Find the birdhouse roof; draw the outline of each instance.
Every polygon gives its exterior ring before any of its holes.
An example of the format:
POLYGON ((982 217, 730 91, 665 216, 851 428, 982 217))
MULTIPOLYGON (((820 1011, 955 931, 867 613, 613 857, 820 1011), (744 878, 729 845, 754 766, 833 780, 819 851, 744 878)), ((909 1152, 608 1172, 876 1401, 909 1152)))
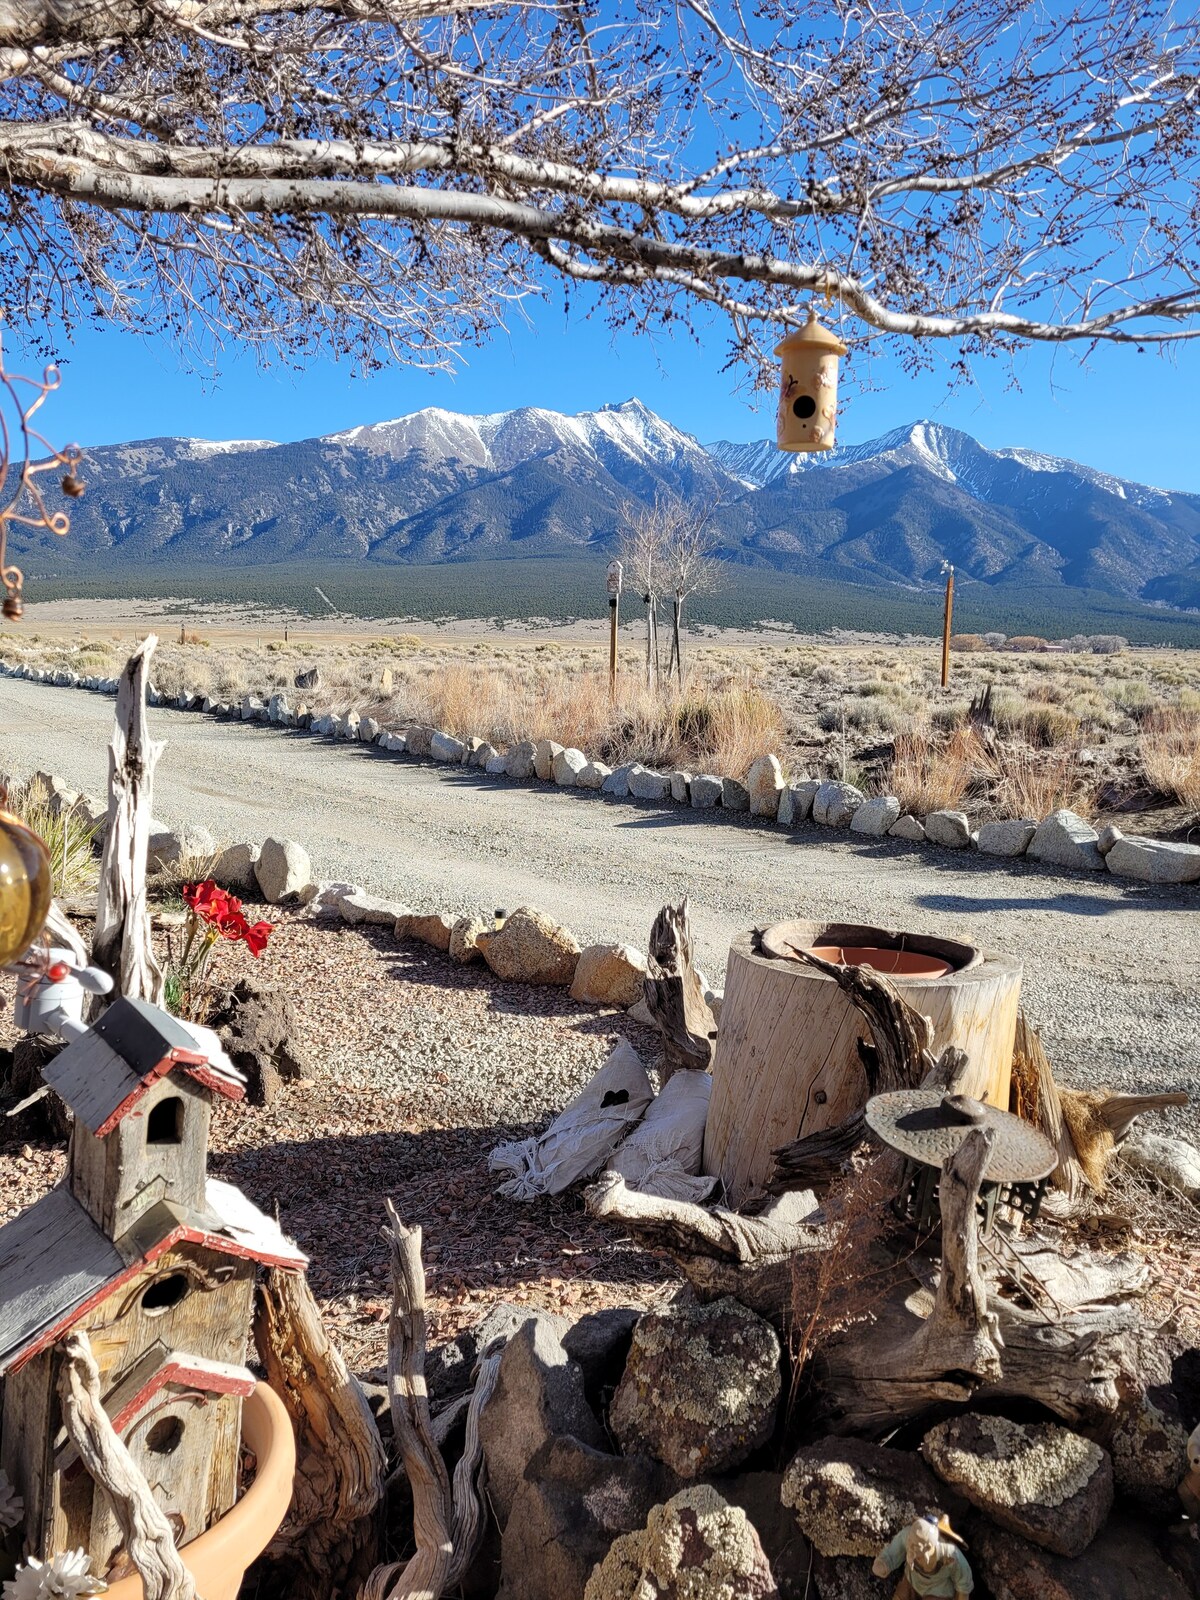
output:
POLYGON ((64 1185, 58 1186, 0 1229, 0 1377, 64 1335, 87 1312, 177 1244, 191 1242, 223 1254, 289 1270, 303 1270, 308 1259, 270 1217, 263 1214, 235 1187, 210 1178, 207 1182, 203 1214, 163 1200, 146 1211, 116 1243, 109 1239, 64 1185))
POLYGON ((245 1081, 231 1063, 212 1060, 193 1035, 168 1013, 144 1001, 122 997, 116 1000, 87 1032, 68 1044, 42 1071, 43 1080, 61 1096, 91 1134, 105 1138, 158 1080, 172 1071, 181 1070, 208 1089, 236 1101, 245 1095, 245 1081))
POLYGON ((779 355, 803 350, 828 351, 844 357, 848 352, 848 348, 833 332, 818 321, 811 309, 807 320, 803 326, 792 331, 775 347, 774 354, 779 355))

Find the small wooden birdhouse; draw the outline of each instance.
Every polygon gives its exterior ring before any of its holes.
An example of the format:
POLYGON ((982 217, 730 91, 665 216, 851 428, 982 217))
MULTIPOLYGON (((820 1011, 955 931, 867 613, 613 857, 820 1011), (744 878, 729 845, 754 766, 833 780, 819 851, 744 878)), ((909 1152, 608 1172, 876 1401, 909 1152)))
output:
POLYGON ((207 1143, 213 1096, 241 1100, 245 1084, 227 1061, 213 1061, 174 1017, 144 1002, 121 998, 49 1063, 42 1074, 75 1114, 66 1180, 0 1230, 0 1374, 5 1378, 0 1428, 0 1465, 25 1502, 27 1546, 38 1555, 82 1546, 99 1574, 123 1571, 122 1534, 104 1494, 96 1491, 63 1429, 58 1396, 61 1341, 74 1329, 86 1330, 99 1372, 104 1407, 183 1545, 229 1511, 236 1497, 242 1400, 256 1385, 245 1363, 258 1265, 303 1270, 306 1257, 235 1188, 206 1176, 207 1143))
POLYGON ((803 327, 792 332, 775 347, 775 354, 781 358, 780 391, 777 414, 777 444, 779 449, 795 453, 834 449, 839 358, 847 354, 847 348, 833 333, 818 322, 812 309, 803 327))

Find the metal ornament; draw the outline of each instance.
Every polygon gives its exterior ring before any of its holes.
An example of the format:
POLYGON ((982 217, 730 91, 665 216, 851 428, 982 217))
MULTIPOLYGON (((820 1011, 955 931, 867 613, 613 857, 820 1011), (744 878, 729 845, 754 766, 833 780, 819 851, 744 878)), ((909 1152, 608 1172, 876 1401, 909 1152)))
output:
POLYGON ((63 536, 69 532, 70 520, 64 512, 49 512, 36 479, 41 473, 66 468, 59 487, 69 498, 78 498, 86 487, 77 470, 83 454, 74 443, 58 451, 31 423, 31 419, 62 380, 55 365, 47 365, 40 380, 10 373, 5 367, 0 349, 0 579, 6 592, 1 611, 8 620, 17 620, 23 615, 23 574, 19 567, 8 562, 6 544, 9 525, 14 524, 63 536), (47 452, 43 458, 33 459, 40 450, 47 452), (34 392, 32 397, 21 389, 21 385, 34 392))
POLYGON ((990 1231, 998 1205, 1007 1205, 1032 1220, 1036 1219, 1048 1178, 1059 1160, 1053 1143, 1033 1125, 1016 1116, 964 1095, 917 1089, 898 1091, 872 1097, 865 1109, 865 1121, 881 1141, 905 1157, 909 1180, 904 1193, 904 1209, 922 1230, 934 1227, 938 1214, 938 1179, 942 1169, 974 1128, 992 1132, 993 1142, 979 1191, 985 1233, 990 1231))
POLYGON ((41 932, 50 909, 52 890, 51 867, 47 850, 40 838, 15 816, 0 808, 0 967, 14 961, 25 952, 41 932))

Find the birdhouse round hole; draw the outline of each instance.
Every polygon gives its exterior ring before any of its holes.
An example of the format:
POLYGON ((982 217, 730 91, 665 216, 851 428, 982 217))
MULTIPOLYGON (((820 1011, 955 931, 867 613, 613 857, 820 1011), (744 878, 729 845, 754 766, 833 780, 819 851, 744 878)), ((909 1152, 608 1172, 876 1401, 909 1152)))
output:
POLYGON ((175 1272, 154 1279, 141 1295, 141 1307, 144 1312, 151 1315, 161 1314, 179 1304, 188 1292, 189 1280, 185 1273, 175 1272))
POLYGON ((807 322, 776 345, 775 354, 781 358, 780 393, 777 414, 777 444, 779 449, 795 453, 826 450, 834 448, 837 400, 838 360, 847 353, 847 347, 828 329, 821 325, 810 309, 807 322))
POLYGON ((183 1437, 184 1428, 182 1420, 177 1416, 168 1415, 160 1418, 154 1422, 146 1436, 146 1447, 151 1453, 162 1455, 170 1454, 177 1448, 183 1437))

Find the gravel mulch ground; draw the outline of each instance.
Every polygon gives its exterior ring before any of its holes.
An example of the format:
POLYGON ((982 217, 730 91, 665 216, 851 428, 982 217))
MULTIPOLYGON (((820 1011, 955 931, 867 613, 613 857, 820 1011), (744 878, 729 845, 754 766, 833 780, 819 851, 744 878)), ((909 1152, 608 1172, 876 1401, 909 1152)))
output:
MULTIPOLYGON (((461 967, 445 956, 380 931, 315 924, 300 916, 284 916, 256 975, 283 984, 297 1002, 308 1078, 288 1085, 270 1108, 221 1103, 214 1116, 209 1171, 240 1186, 260 1208, 275 1214, 310 1257, 310 1282, 353 1370, 379 1376, 386 1363, 387 1253, 378 1231, 389 1196, 406 1222, 423 1227, 433 1342, 453 1337, 499 1300, 579 1314, 612 1305, 648 1305, 675 1285, 673 1269, 587 1217, 576 1195, 521 1204, 498 1195, 485 1162, 494 1144, 539 1130, 596 1070, 621 1033, 627 1034, 648 1065, 655 1056, 655 1036, 618 1013, 577 1005, 563 991, 503 984, 480 966, 461 967)), ((57 1182, 65 1166, 65 1147, 56 1141, 0 1143, 0 1223, 57 1182)), ((221 948, 219 972, 232 977, 247 964, 244 949, 221 948)), ((6 982, 0 1045, 11 1045, 11 982, 6 982)))

